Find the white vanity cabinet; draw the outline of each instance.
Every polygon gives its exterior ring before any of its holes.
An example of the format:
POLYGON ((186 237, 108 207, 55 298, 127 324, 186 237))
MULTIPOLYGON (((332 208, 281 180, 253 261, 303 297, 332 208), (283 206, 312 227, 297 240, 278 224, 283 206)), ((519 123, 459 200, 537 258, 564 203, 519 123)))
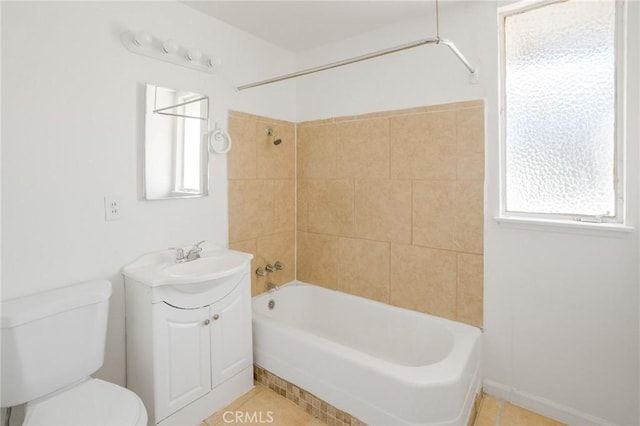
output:
POLYGON ((251 322, 250 255, 246 255, 245 264, 231 273, 199 282, 180 280, 176 284, 152 286, 142 280, 128 266, 124 269, 126 293, 127 363, 127 386, 142 398, 149 414, 149 423, 162 425, 177 424, 198 424, 208 416, 253 388, 253 368, 251 322))
POLYGON ((232 377, 248 366, 253 366, 252 333, 251 308, 250 279, 247 274, 248 284, 242 290, 230 295, 220 302, 212 305, 210 312, 211 324, 211 370, 212 386, 215 387, 232 377))
MULTIPOLYGON (((202 324, 208 319, 209 308, 191 309, 180 309, 172 307, 164 303, 160 303, 153 306, 154 347, 155 393, 155 419, 162 419, 212 390, 211 367, 212 362, 210 352, 211 341, 209 327, 202 324)), ((136 361, 131 360, 133 369, 136 361)))

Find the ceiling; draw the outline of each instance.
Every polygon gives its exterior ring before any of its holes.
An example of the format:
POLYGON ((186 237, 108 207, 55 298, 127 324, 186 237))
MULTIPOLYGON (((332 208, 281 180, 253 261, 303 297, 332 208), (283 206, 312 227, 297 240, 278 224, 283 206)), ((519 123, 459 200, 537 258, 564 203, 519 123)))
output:
POLYGON ((310 49, 404 21, 428 16, 434 14, 434 2, 430 1, 252 1, 204 1, 183 1, 184 4, 292 52, 298 52, 310 49))

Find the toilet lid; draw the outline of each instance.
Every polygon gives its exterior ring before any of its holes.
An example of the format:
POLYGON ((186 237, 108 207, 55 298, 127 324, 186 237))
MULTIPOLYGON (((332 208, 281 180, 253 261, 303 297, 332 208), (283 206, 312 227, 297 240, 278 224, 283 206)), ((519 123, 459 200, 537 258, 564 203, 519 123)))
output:
POLYGON ((111 383, 96 379, 90 379, 65 391, 27 404, 23 425, 62 426, 96 426, 100 425, 109 426, 132 426, 146 423, 147 418, 146 411, 142 402, 136 394, 126 389, 111 383))

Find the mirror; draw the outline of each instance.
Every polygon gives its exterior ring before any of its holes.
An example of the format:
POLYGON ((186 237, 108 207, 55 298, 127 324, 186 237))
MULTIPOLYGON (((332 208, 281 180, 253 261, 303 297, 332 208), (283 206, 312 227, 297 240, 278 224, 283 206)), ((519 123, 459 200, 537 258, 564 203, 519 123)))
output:
POLYGON ((208 159, 207 140, 209 109, 209 97, 201 94, 146 84, 145 138, 144 153, 144 177, 145 199, 152 200, 197 197, 207 196, 208 192, 208 159))

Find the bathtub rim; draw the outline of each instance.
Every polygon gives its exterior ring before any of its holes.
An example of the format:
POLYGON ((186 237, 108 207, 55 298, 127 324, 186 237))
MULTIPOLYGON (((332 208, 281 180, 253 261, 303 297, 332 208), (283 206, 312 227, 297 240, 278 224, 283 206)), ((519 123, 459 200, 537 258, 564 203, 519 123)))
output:
MULTIPOLYGON (((380 305, 384 309, 404 311, 414 315, 426 316, 445 327, 454 329, 454 347, 450 354, 442 360, 425 366, 404 366, 379 358, 343 344, 267 316, 254 307, 262 302, 266 306, 267 301, 278 294, 277 291, 254 296, 253 303, 254 320, 268 331, 270 327, 277 327, 278 333, 295 334, 295 338, 302 338, 305 344, 315 346, 321 343, 321 349, 331 356, 347 357, 350 361, 362 362, 366 359, 365 370, 375 370, 375 373, 393 377, 399 384, 410 386, 430 386, 436 389, 442 385, 454 386, 459 383, 463 384, 456 407, 457 413, 453 411, 444 421, 437 424, 452 425, 467 424, 472 414, 476 398, 482 388, 482 330, 470 325, 424 313, 410 310, 296 280, 281 286, 286 291, 286 287, 311 286, 327 292, 339 293, 341 297, 355 298, 359 302, 380 305), (460 345, 461 341, 466 343, 466 347, 460 345), (380 369, 381 364, 386 368, 380 369)), ((404 418, 380 408, 348 390, 322 380, 318 381, 313 377, 319 377, 295 365, 291 365, 265 350, 265 345, 258 344, 253 348, 256 353, 255 361, 257 365, 297 385, 302 387, 335 405, 335 394, 349 401, 349 406, 367 406, 374 409, 389 422, 396 423, 412 424, 410 418, 404 418)), ((346 410, 357 417, 359 413, 346 410)))
MULTIPOLYGON (((463 364, 466 356, 473 351, 473 347, 483 334, 482 329, 477 327, 427 313, 419 312, 331 289, 300 281, 295 280, 280 286, 281 291, 289 287, 299 287, 310 286, 321 290, 340 294, 340 297, 347 297, 355 299, 359 302, 369 304, 393 311, 402 312, 412 315, 426 316, 452 332, 454 344, 446 356, 442 359, 430 364, 414 366, 399 364, 373 355, 313 333, 313 338, 302 335, 305 340, 319 339, 325 343, 325 347, 330 348, 333 353, 337 354, 347 352, 352 359, 362 356, 368 361, 367 366, 374 363, 386 365, 383 375, 406 378, 408 375, 411 379, 404 381, 408 384, 415 385, 423 384, 423 375, 430 375, 430 383, 445 384, 458 381, 464 372, 463 364), (420 376, 409 375, 406 373, 420 371, 420 376)), ((286 329, 300 330, 296 327, 271 318, 254 309, 254 304, 275 297, 280 290, 275 290, 257 295, 252 298, 252 312, 254 320, 258 319, 286 329)))

